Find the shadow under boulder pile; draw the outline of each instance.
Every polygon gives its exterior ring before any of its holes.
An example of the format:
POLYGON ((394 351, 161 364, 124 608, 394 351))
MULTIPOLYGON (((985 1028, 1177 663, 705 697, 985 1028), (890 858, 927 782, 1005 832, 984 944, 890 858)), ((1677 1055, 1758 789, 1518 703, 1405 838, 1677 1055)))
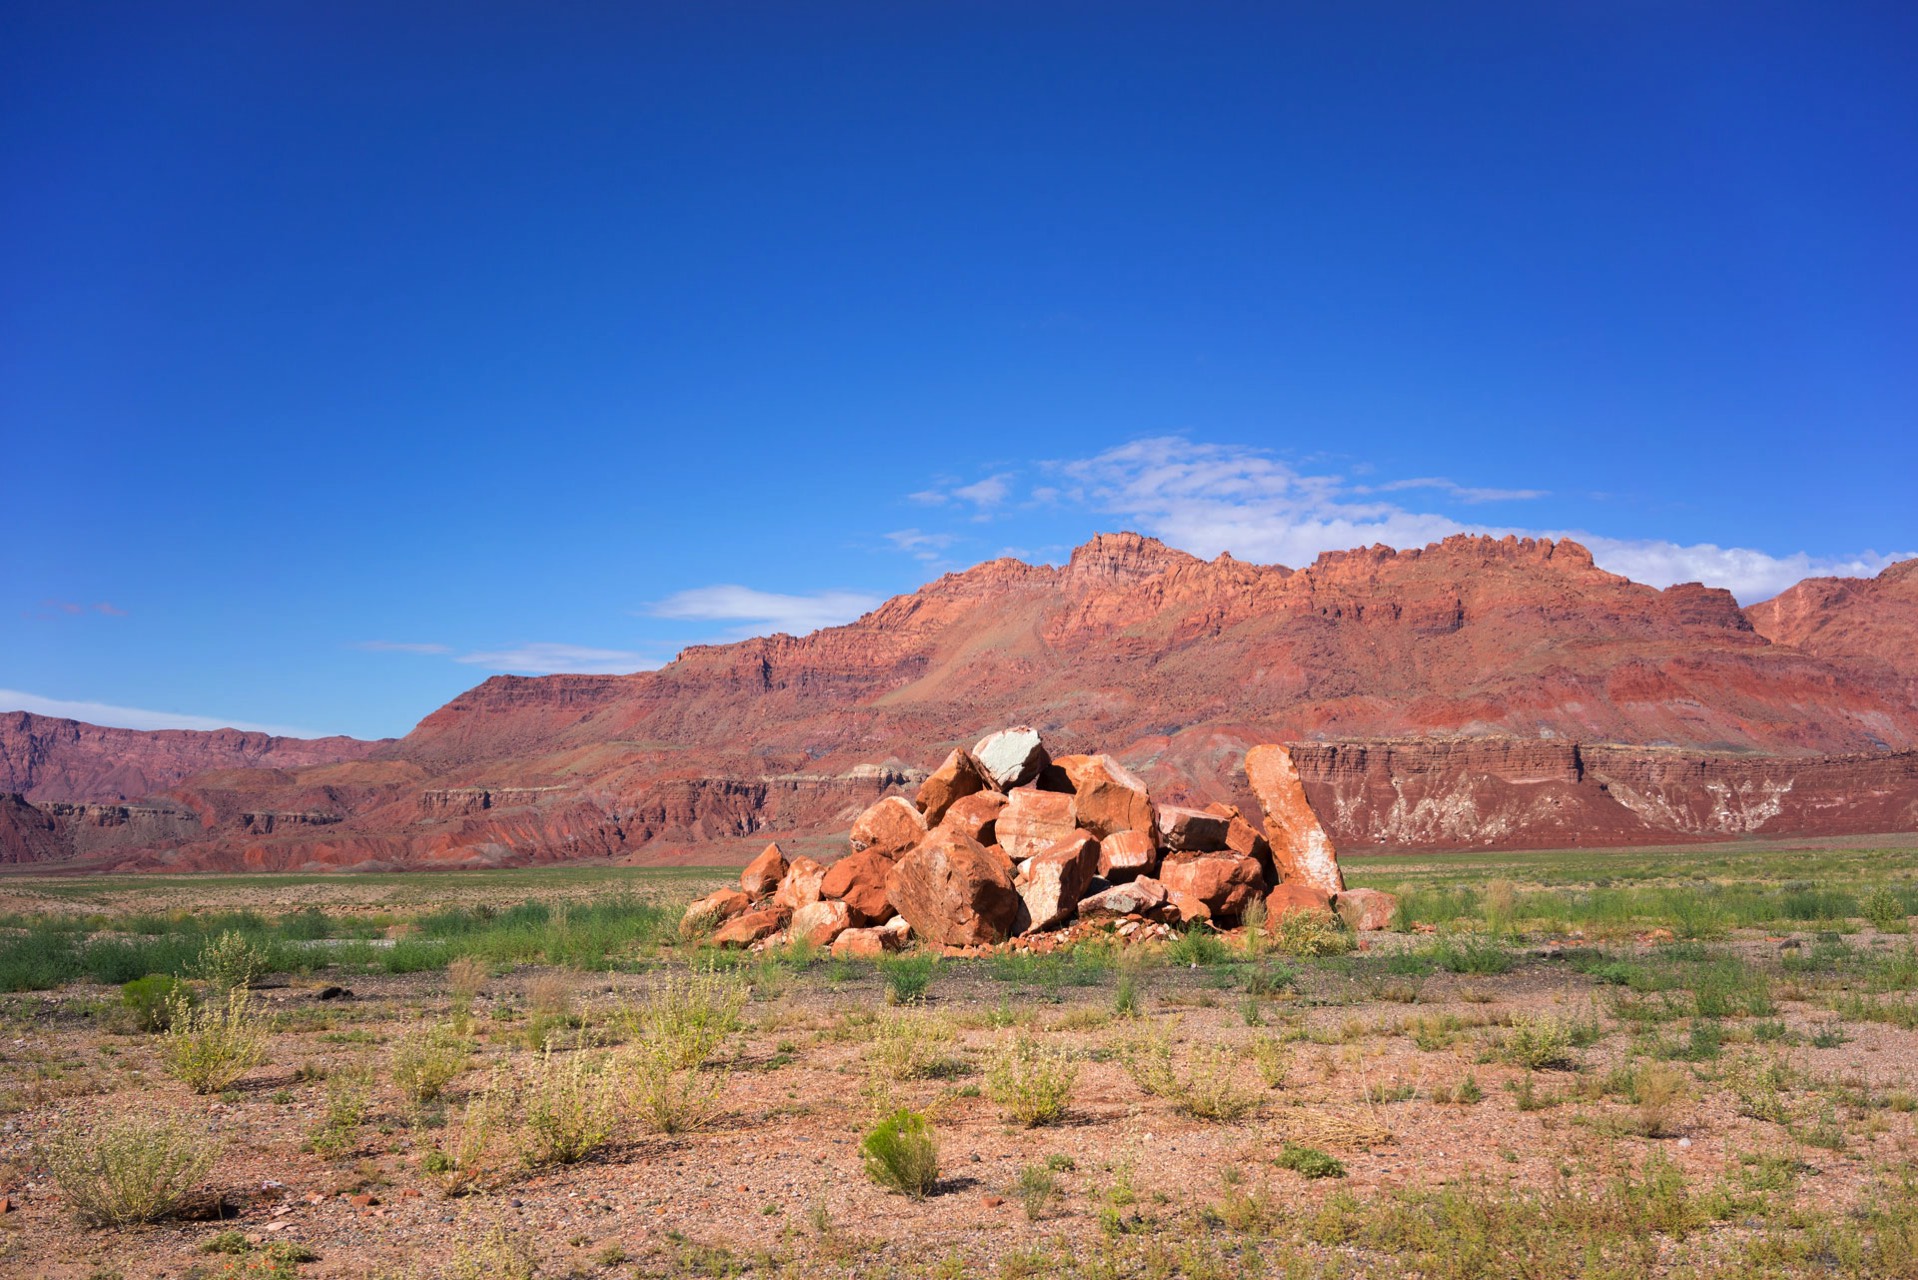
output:
POLYGON ((1139 777, 1106 754, 1050 757, 1036 729, 1015 726, 953 751, 912 797, 888 796, 861 813, 849 832, 850 853, 828 867, 806 857, 789 862, 774 843, 742 872, 739 889, 722 889, 692 904, 684 922, 689 933, 711 930, 716 945, 744 947, 803 940, 841 957, 872 958, 916 941, 954 951, 990 947, 1021 937, 1043 940, 1069 928, 1111 928, 1123 936, 1162 936, 1180 924, 1237 925, 1259 903, 1268 929, 1296 911, 1337 911, 1355 930, 1385 929, 1397 905, 1391 894, 1345 887, 1335 850, 1309 803, 1289 752, 1283 745, 1254 746, 1244 761, 1249 785, 1263 812, 1258 828, 1231 804, 1194 808, 1155 804, 1139 777))

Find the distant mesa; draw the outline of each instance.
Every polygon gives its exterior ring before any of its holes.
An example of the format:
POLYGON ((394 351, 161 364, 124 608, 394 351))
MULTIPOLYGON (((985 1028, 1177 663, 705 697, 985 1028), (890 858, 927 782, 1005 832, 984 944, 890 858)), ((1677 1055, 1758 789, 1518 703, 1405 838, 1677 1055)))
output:
MULTIPOLYGON (((1918 562, 1898 563, 1872 579, 1813 579, 1745 610, 1726 592, 1688 584, 1660 591, 1601 570, 1575 541, 1459 536, 1406 552, 1376 547, 1324 554, 1304 569, 1200 559, 1131 532, 1095 536, 1058 567, 1001 559, 945 576, 842 627, 689 649, 665 668, 631 675, 497 676, 467 691, 388 744, 109 730, 21 715, 0 717, 0 788, 31 801, 126 806, 124 820, 62 818, 8 845, 88 867, 286 869, 487 866, 590 858, 635 863, 744 862, 775 835, 790 854, 826 863, 861 814, 886 795, 912 798, 964 748, 1009 725, 1029 725, 1060 758, 1103 753, 1146 785, 1160 811, 1225 805, 1260 814, 1248 749, 1284 743, 1305 793, 1337 849, 1603 846, 1762 836, 1918 830, 1918 562)), ((953 793, 946 802, 975 824, 990 806, 953 793)), ((994 769, 1025 770, 1012 742, 994 769)))

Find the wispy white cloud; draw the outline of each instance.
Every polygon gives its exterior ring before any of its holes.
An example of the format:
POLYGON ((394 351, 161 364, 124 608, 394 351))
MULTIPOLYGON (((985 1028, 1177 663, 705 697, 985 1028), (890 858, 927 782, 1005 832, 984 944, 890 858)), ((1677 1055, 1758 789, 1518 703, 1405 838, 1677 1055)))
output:
POLYGON ((1548 491, 1537 489, 1508 489, 1465 486, 1444 477, 1425 477, 1397 480, 1371 486, 1352 486, 1351 492, 1357 494, 1400 492, 1419 489, 1438 490, 1461 502, 1469 504, 1533 500, 1548 496, 1548 491))
POLYGON ((1322 552, 1381 543, 1396 547, 1419 546, 1455 533, 1525 534, 1574 538, 1588 545, 1600 566, 1657 587, 1690 580, 1727 588, 1744 603, 1765 598, 1808 576, 1875 574, 1893 562, 1918 556, 1918 551, 1827 556, 1798 552, 1779 555, 1749 548, 1612 538, 1573 530, 1544 530, 1471 524, 1437 513, 1415 511, 1377 497, 1379 493, 1438 489, 1469 503, 1539 497, 1542 491, 1477 489, 1434 477, 1355 487, 1336 475, 1308 475, 1258 449, 1164 437, 1137 441, 1085 458, 1047 464, 1059 478, 1059 498, 1112 516, 1187 551, 1209 558, 1223 551, 1251 560, 1303 566, 1322 552))
POLYGON ((881 597, 852 591, 832 590, 803 595, 768 592, 733 584, 720 584, 678 592, 648 610, 655 617, 703 621, 734 621, 743 625, 733 628, 733 635, 746 636, 778 632, 801 635, 826 627, 848 623, 881 604, 881 597))
POLYGON ((0 710, 23 711, 51 717, 77 720, 98 725, 143 730, 206 730, 231 729, 293 737, 326 736, 309 729, 131 707, 90 701, 49 698, 19 690, 0 689, 0 710))
POLYGON ((623 674, 655 668, 663 664, 638 652, 588 647, 560 643, 532 642, 507 649, 462 654, 453 659, 459 663, 490 668, 498 671, 534 674, 623 674))
POLYGON ((444 655, 452 652, 451 647, 443 644, 398 642, 375 640, 355 643, 352 647, 363 651, 400 653, 422 655, 444 655))
POLYGON ((939 506, 954 504, 967 504, 982 514, 1002 505, 1012 493, 1014 473, 1007 472, 991 475, 963 486, 949 479, 942 479, 933 487, 908 494, 908 500, 924 505, 939 506))
POLYGON ((921 561, 930 563, 938 560, 942 553, 958 541, 956 535, 939 532, 924 532, 916 527, 887 533, 883 536, 898 550, 911 554, 921 561))

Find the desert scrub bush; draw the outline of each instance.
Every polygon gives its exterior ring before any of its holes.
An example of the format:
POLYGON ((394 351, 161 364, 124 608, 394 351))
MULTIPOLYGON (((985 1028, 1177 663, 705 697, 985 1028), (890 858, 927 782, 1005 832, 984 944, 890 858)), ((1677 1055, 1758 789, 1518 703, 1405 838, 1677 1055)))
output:
POLYGON ((1681 1131, 1678 1108, 1687 1093, 1686 1074, 1676 1068, 1662 1063, 1648 1063, 1635 1072, 1633 1090, 1635 1108, 1634 1129, 1641 1137, 1661 1138, 1678 1136, 1681 1131))
POLYGON ((228 989, 221 1000, 194 1006, 182 991, 169 1004, 171 1019, 160 1046, 160 1055, 168 1073, 200 1095, 222 1092, 265 1059, 266 1029, 260 1016, 253 1010, 251 994, 243 984, 228 989))
POLYGON ((1226 1122, 1238 1120, 1254 1111, 1259 1104, 1259 1098, 1242 1083, 1242 1067, 1237 1054, 1227 1045, 1211 1045, 1198 1048, 1191 1054, 1184 1073, 1177 1078, 1172 1100, 1177 1111, 1197 1119, 1226 1122))
POLYGON ((1297 957, 1314 957, 1345 954, 1357 946, 1354 937, 1341 918, 1329 910, 1291 910, 1281 914, 1272 926, 1272 946, 1280 953, 1297 957))
POLYGON ((894 1080, 947 1077, 959 1074, 967 1068, 964 1061, 953 1056, 951 1050, 955 1037, 953 1031, 942 1022, 926 1017, 903 1015, 889 1015, 878 1022, 867 1058, 869 1068, 894 1080))
POLYGON ((154 974, 124 983, 121 989, 121 1001, 136 1029, 147 1032, 163 1032, 171 1025, 173 1001, 178 994, 190 1004, 196 1002, 193 992, 179 979, 170 975, 154 974))
POLYGON ((938 1176, 938 1144, 933 1128, 921 1113, 902 1109, 883 1120, 864 1136, 860 1148, 868 1176, 880 1187, 915 1198, 923 1198, 934 1189, 938 1176))
POLYGON ((439 1280, 533 1280, 538 1274, 538 1261, 536 1249, 525 1236, 511 1232, 503 1224, 495 1223, 474 1239, 462 1240, 456 1243, 446 1264, 439 1274, 439 1280))
POLYGON ((463 1024, 471 1015, 473 1005, 490 974, 487 964, 477 956, 463 955, 450 962, 446 971, 450 1012, 458 1024, 463 1024))
POLYGON ((1128 966, 1120 972, 1115 988, 1113 1002, 1114 1015, 1121 1018, 1136 1018, 1142 1015, 1144 1003, 1144 985, 1141 976, 1133 966, 1128 966))
POLYGON ((1433 950, 1433 957, 1441 967, 1455 974, 1490 975, 1508 973, 1514 966, 1515 960, 1509 951, 1498 939, 1475 934, 1458 934, 1444 938, 1433 950))
POLYGON ((1258 1036, 1251 1042, 1251 1053, 1259 1077, 1268 1089, 1278 1089, 1284 1085, 1289 1074, 1292 1058, 1291 1048, 1276 1036, 1267 1034, 1258 1036))
POLYGON ((614 1129, 615 1105, 613 1079, 597 1057, 576 1046, 573 1051, 556 1054, 551 1046, 541 1050, 522 1086, 520 1100, 521 1160, 529 1169, 577 1163, 602 1147, 614 1129))
POLYGON ((192 974, 208 984, 215 994, 224 994, 236 988, 250 987, 270 971, 270 963, 266 953, 238 931, 227 930, 205 944, 191 966, 192 974))
POLYGON ((1030 1164, 1021 1168, 1013 1187, 1013 1191, 1019 1198, 1028 1221, 1038 1221, 1058 1194, 1058 1181, 1055 1170, 1045 1164, 1030 1164))
POLYGON ((48 1143, 42 1155, 65 1199, 82 1220, 94 1225, 116 1226, 155 1221, 174 1212, 211 1169, 217 1152, 213 1140, 183 1117, 143 1110, 129 1112, 97 1122, 89 1131, 65 1130, 48 1143))
POLYGON ((1055 1123, 1064 1117, 1077 1074, 1077 1065, 1064 1049, 1049 1049, 1022 1033, 1003 1041, 993 1057, 987 1072, 986 1093, 1008 1119, 1032 1127, 1055 1123))
POLYGON ((932 982, 937 957, 923 952, 910 955, 883 957, 876 962, 878 971, 885 985, 887 1002, 894 1005, 907 1004, 922 1000, 932 982))
POLYGON ((1517 1017, 1501 1039, 1500 1055, 1509 1064, 1531 1070, 1568 1067, 1573 1065, 1573 1030, 1563 1019, 1548 1014, 1535 1016, 1522 1015, 1517 1017))
POLYGON ((1130 1040, 1121 1047, 1119 1056, 1126 1071, 1142 1092, 1154 1097, 1171 1097, 1176 1093, 1179 1081, 1173 1066, 1172 1038, 1168 1030, 1149 1031, 1130 1040))
POLYGON ((619 1059, 619 1080, 624 1105, 648 1131, 667 1135, 695 1131, 710 1123, 721 1112, 720 1101, 728 1075, 723 1069, 683 1065, 683 1048, 667 1038, 632 1045, 619 1059))
POLYGON ((1342 1178, 1346 1176, 1345 1166, 1333 1156, 1317 1148, 1289 1143, 1283 1145, 1280 1155, 1274 1159, 1275 1165, 1298 1173, 1307 1179, 1342 1178))
POLYGON ((706 1063, 732 1033, 742 1027, 741 1015, 749 995, 746 985, 736 976, 706 969, 664 975, 652 993, 629 1017, 633 1036, 677 1070, 690 1070, 706 1063))
POLYGON ((1904 903, 1897 895, 1884 885, 1878 885, 1866 896, 1862 904, 1862 914, 1871 925, 1881 932, 1905 933, 1909 927, 1904 903))
POLYGON ((373 1070, 364 1065, 357 1064, 330 1072, 325 1081, 325 1099, 322 1114, 306 1139, 306 1148, 324 1157, 333 1158, 351 1151, 358 1145, 360 1129, 371 1110, 374 1082, 373 1070))
POLYGON ((1226 963, 1231 957, 1231 953, 1222 939, 1208 927, 1195 923, 1178 933, 1164 945, 1163 956, 1167 963, 1192 967, 1210 967, 1226 963))
POLYGON ((1734 1061, 1724 1072, 1722 1078, 1734 1095, 1738 1115, 1786 1125, 1791 1121, 1790 1104, 1786 1095, 1795 1077, 1784 1058, 1760 1053, 1749 1053, 1734 1061))
POLYGON ((438 1100, 448 1085, 465 1070, 472 1043, 449 1025, 439 1025, 419 1034, 403 1035, 391 1058, 390 1072, 393 1083, 407 1102, 415 1106, 438 1100))
POLYGON ((450 1197, 462 1195, 477 1188, 488 1172, 497 1134, 508 1118, 512 1090, 501 1067, 496 1067, 486 1086, 469 1097, 444 1145, 437 1146, 424 1157, 421 1164, 423 1171, 441 1177, 444 1193, 450 1197))

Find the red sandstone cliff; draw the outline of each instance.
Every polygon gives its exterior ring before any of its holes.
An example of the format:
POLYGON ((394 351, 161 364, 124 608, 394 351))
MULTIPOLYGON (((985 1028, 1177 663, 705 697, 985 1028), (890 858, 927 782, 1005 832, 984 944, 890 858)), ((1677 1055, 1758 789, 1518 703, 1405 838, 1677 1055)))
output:
POLYGON ((0 712, 0 792, 18 793, 33 801, 111 802, 144 797, 211 769, 309 766, 363 757, 380 744, 344 737, 301 739, 227 729, 211 731, 164 730, 146 731, 107 727, 24 712, 0 712))
POLYGON ((1914 611, 1840 623, 1854 597, 1905 599, 1911 565, 1786 608, 1788 594, 1746 614, 1727 593, 1690 584, 1659 591, 1601 571, 1577 543, 1461 537, 1405 553, 1376 548, 1326 555, 1302 570, 1196 558, 1134 534, 1095 537, 1058 568, 998 560, 942 578, 842 628, 690 649, 656 673, 490 679, 427 717, 411 735, 352 760, 307 767, 221 770, 167 788, 163 803, 203 824, 198 839, 156 841, 139 865, 296 867, 492 863, 584 856, 723 858, 725 843, 765 833, 822 837, 956 744, 1009 721, 1037 723, 1060 750, 1110 750, 1137 766, 1166 798, 1238 798, 1244 748, 1266 739, 1325 745, 1300 752, 1300 770, 1337 839, 1350 845, 1526 845, 1914 827, 1912 750, 1918 747, 1914 611))

